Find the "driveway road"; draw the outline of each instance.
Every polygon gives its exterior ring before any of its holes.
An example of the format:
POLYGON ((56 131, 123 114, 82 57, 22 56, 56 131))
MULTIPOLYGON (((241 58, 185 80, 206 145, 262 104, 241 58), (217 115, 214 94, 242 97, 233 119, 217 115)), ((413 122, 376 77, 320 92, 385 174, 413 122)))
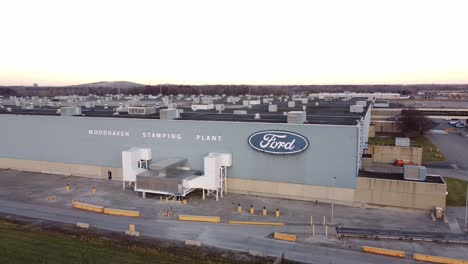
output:
POLYGON ((366 254, 355 251, 315 245, 273 240, 265 237, 275 231, 283 231, 305 233, 304 226, 271 227, 265 226, 252 226, 221 224, 213 224, 182 222, 167 220, 156 221, 152 219, 118 217, 80 211, 75 209, 59 208, 27 203, 4 200, 0 200, 0 209, 2 213, 73 224, 79 221, 90 223, 95 228, 112 231, 123 232, 128 228, 128 223, 133 223, 143 236, 182 241, 189 239, 198 240, 205 245, 239 251, 257 250, 265 252, 271 256, 277 256, 284 252, 287 258, 306 263, 334 263, 338 264, 387 263, 417 263, 411 260, 393 259, 395 258, 366 254))

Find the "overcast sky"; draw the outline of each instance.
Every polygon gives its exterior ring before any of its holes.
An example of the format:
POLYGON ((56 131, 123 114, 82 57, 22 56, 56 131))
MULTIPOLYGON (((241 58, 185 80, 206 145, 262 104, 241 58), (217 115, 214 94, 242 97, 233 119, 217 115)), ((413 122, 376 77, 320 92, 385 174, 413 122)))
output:
POLYGON ((280 1, 232 0, 142 1, 66 0, 0 0, 0 85, 62 85, 101 81, 125 80, 146 84, 171 83, 194 84, 297 84, 468 83, 468 1, 434 0, 310 0, 302 1, 286 0, 280 1))

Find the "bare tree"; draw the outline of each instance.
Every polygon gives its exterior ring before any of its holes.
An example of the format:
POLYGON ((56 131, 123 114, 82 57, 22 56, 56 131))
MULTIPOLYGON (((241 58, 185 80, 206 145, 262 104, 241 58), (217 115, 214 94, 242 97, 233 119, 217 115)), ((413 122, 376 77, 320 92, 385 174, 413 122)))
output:
POLYGON ((400 115, 398 119, 397 124, 400 130, 407 136, 412 138, 423 135, 427 131, 432 127, 432 123, 430 119, 426 117, 424 113, 418 110, 409 108, 411 109, 404 109, 400 115))

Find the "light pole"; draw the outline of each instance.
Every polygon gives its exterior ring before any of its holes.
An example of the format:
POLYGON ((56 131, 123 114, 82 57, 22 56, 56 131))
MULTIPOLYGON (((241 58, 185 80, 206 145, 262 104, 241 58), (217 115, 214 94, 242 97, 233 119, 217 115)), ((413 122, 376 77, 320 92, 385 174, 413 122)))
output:
POLYGON ((331 206, 331 225, 333 225, 334 219, 334 202, 335 188, 336 184, 335 186, 336 177, 333 177, 333 194, 331 206))
POLYGON ((467 223, 468 217, 468 183, 467 185, 467 192, 466 196, 465 209, 465 225, 464 230, 465 232, 468 231, 468 221, 467 223))

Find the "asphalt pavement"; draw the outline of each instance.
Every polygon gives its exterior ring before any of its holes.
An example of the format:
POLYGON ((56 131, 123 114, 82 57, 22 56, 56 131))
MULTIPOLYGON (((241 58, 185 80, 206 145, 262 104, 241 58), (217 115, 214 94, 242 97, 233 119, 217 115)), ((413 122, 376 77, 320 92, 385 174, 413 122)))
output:
MULTIPOLYGON (((3 213, 60 222, 73 224, 78 221, 88 223, 95 228, 112 231, 123 232, 127 229, 129 223, 135 224, 137 231, 141 232, 142 236, 184 241, 188 239, 200 241, 202 244, 220 248, 241 251, 257 250, 274 257, 278 256, 283 252, 288 259, 308 263, 334 263, 338 264, 345 263, 349 264, 368 263, 417 263, 408 259, 398 259, 376 255, 366 254, 353 250, 347 250, 330 247, 275 240, 267 237, 274 231, 284 231, 285 227, 267 227, 221 224, 211 224, 171 221, 163 220, 155 221, 148 219, 132 219, 85 212, 74 209, 58 208, 20 202, 0 200, 0 211, 3 213)), ((287 232, 305 232, 304 227, 287 227, 287 232)))
POLYGON ((447 134, 433 134, 429 133, 425 136, 434 143, 433 144, 437 146, 444 156, 446 160, 455 170, 459 170, 461 174, 463 172, 468 172, 468 139, 465 135, 465 128, 454 128, 445 121, 440 121, 438 126, 433 129, 443 130, 448 128, 455 129, 454 131, 447 134))

